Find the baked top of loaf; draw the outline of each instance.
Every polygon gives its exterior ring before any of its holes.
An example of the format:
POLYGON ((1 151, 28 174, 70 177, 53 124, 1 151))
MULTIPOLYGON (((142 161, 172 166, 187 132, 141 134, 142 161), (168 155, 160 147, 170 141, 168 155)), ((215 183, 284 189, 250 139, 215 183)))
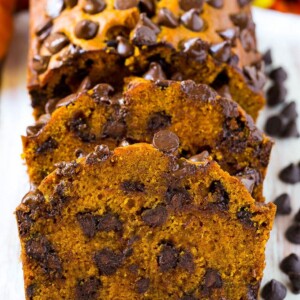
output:
POLYGON ((61 163, 56 170, 43 180, 38 189, 27 194, 16 211, 22 247, 22 258, 27 299, 209 299, 256 299, 264 265, 264 249, 271 229, 275 211, 273 204, 257 204, 242 183, 222 170, 217 163, 208 158, 196 163, 175 157, 179 142, 177 136, 166 130, 154 136, 153 145, 137 144, 119 148, 111 152, 104 146, 99 146, 87 156, 71 163, 61 163))

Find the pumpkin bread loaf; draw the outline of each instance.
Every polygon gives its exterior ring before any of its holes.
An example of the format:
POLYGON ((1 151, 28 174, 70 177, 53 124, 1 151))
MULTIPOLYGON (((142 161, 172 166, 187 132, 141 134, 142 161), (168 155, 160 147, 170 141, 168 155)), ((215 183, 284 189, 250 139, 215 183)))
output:
POLYGON ((250 1, 236 0, 197 0, 193 1, 181 0, 68 0, 31 0, 31 14, 30 45, 28 85, 36 117, 44 113, 46 101, 51 98, 63 97, 76 91, 82 79, 87 76, 93 84, 107 82, 119 89, 122 85, 122 79, 126 76, 140 76, 148 70, 151 63, 159 63, 168 79, 185 80, 190 79, 200 83, 210 84, 222 93, 226 92, 236 101, 255 119, 264 102, 262 91, 265 79, 261 57, 256 48, 255 26, 252 19, 250 1))
POLYGON ((163 131, 155 135, 152 145, 138 144, 117 148, 112 152, 105 146, 97 146, 94 152, 71 163, 61 163, 56 170, 43 180, 38 189, 27 194, 16 212, 22 247, 22 256, 27 300, 74 299, 78 300, 97 299, 177 299, 205 299, 210 300, 257 299, 259 285, 262 278, 265 261, 264 250, 271 229, 275 211, 273 204, 256 203, 242 183, 222 170, 217 163, 208 158, 194 162, 174 156, 179 145, 178 136, 168 131, 163 131))
MULTIPOLYGON (((56 108, 52 114, 42 116, 35 126, 28 127, 28 135, 23 137, 24 157, 26 161, 30 178, 34 184, 38 184, 48 174, 53 171, 57 162, 74 160, 79 155, 92 151, 95 145, 106 144, 112 149, 121 144, 144 142, 151 143, 154 134, 159 130, 168 129, 176 133, 180 139, 179 155, 198 160, 194 156, 204 151, 208 151, 224 170, 233 175, 237 175, 248 187, 257 201, 263 201, 262 186, 266 171, 272 146, 272 142, 257 129, 252 120, 235 102, 221 97, 214 91, 206 85, 196 84, 192 81, 160 81, 154 82, 139 78, 130 78, 123 94, 114 93, 112 87, 106 84, 100 84, 88 91, 84 90, 77 94, 73 94, 55 104, 56 108)), ((50 101, 48 107, 52 106, 51 112, 55 103, 50 101)))

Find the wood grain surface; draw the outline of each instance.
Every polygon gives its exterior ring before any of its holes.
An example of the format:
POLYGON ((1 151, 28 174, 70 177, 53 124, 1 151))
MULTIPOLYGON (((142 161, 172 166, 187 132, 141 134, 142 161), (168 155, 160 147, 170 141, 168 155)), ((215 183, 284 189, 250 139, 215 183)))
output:
MULTIPOLYGON (((20 136, 25 133, 25 128, 33 122, 29 98, 26 91, 27 26, 28 22, 28 15, 24 13, 15 17, 16 31, 13 40, 10 53, 2 70, 2 78, 0 94, 0 223, 0 300, 24 300, 22 269, 20 259, 20 248, 14 214, 15 207, 19 204, 23 196, 29 189, 29 185, 25 167, 20 155, 22 150, 20 136)), ((282 15, 278 13, 255 9, 254 14, 257 25, 258 39, 261 50, 272 49, 276 67, 281 65, 286 68, 289 74, 287 85, 289 91, 288 100, 297 100, 300 113, 300 18, 289 15, 282 15)), ((272 157, 265 185, 265 195, 268 201, 273 201, 275 197, 284 192, 288 193, 292 196, 293 215, 300 209, 300 184, 294 185, 286 185, 278 180, 278 171, 291 162, 300 162, 300 139, 291 139, 289 140, 276 140, 276 144, 272 153, 272 157)), ((284 239, 284 232, 292 221, 292 216, 277 217, 275 223, 267 249, 267 264, 263 283, 274 278, 288 284, 288 277, 279 271, 278 265, 282 258, 293 252, 300 255, 300 246, 292 245, 284 239)), ((267 116, 274 114, 280 108, 262 110, 258 123, 259 127, 263 128, 267 116)), ((300 295, 293 295, 290 291, 285 299, 290 300, 300 299, 300 295)), ((300 129, 300 120, 298 125, 300 129)))

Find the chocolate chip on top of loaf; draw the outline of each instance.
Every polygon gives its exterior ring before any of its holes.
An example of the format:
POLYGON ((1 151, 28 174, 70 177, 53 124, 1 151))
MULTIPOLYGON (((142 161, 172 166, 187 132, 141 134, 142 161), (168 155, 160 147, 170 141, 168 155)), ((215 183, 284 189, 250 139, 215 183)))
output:
POLYGON ((43 113, 46 100, 67 95, 76 91, 82 79, 88 75, 93 84, 107 81, 116 87, 120 87, 123 77, 130 75, 140 75, 146 72, 151 63, 160 63, 168 79, 184 80, 191 79, 199 83, 210 84, 221 93, 233 98, 255 119, 264 102, 261 90, 265 82, 261 56, 256 49, 255 26, 252 19, 249 1, 223 1, 137 0, 130 1, 112 0, 82 0, 78 1, 48 0, 32 0, 31 17, 29 68, 29 79, 28 84, 36 117, 43 113))
POLYGON ((112 152, 105 146, 97 146, 93 152, 73 163, 63 163, 41 183, 36 190, 26 195, 16 212, 22 247, 22 256, 25 279, 26 299, 177 299, 256 299, 264 267, 264 250, 275 213, 274 204, 257 204, 240 181, 222 170, 216 162, 205 156, 197 163, 175 156, 179 146, 178 136, 165 130, 154 135, 153 146, 149 144, 138 144, 117 148, 112 152))

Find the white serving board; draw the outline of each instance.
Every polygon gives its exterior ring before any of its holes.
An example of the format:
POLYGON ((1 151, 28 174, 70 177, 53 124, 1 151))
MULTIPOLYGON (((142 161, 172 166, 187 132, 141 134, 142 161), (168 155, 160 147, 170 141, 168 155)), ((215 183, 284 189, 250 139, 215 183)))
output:
MULTIPOLYGON (((20 156, 22 149, 20 136, 25 133, 25 128, 33 122, 29 98, 26 89, 26 77, 27 39, 28 15, 24 13, 15 17, 16 30, 8 57, 3 69, 0 93, 0 300, 24 300, 22 269, 20 258, 20 249, 14 213, 15 208, 20 202, 23 196, 29 189, 29 185, 24 164, 20 156)), ((283 66, 288 70, 289 76, 287 84, 289 92, 288 99, 297 100, 300 113, 300 17, 285 15, 274 12, 255 9, 254 15, 257 26, 259 44, 261 50, 272 49, 275 63, 283 66)), ((272 201, 275 197, 284 192, 288 192, 291 196, 293 201, 293 214, 300 208, 300 184, 293 186, 280 182, 277 177, 279 170, 291 162, 300 161, 300 139, 276 141, 265 185, 265 195, 268 201, 272 201)), ((300 254, 300 246, 292 245, 284 239, 284 231, 291 222, 292 216, 277 217, 267 250, 267 266, 265 272, 264 282, 274 278, 285 283, 289 282, 287 276, 280 272, 278 266, 281 259, 292 252, 300 254)), ((260 116, 258 124, 262 128, 267 116, 273 114, 277 109, 265 109, 260 116)), ((294 295, 289 292, 286 300, 300 300, 300 295, 294 295)))

